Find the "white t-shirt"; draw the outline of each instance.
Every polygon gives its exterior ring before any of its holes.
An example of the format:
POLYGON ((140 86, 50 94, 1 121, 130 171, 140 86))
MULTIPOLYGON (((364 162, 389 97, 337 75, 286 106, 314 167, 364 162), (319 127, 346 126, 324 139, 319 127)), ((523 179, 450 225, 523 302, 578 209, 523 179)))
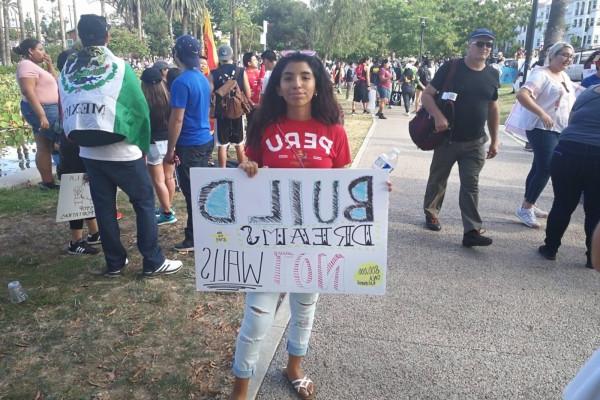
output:
POLYGON ((263 81, 261 89, 261 94, 264 94, 266 90, 269 79, 272 73, 272 70, 266 70, 263 79, 263 81))
MULTIPOLYGON (((550 130, 560 133, 568 124, 568 120, 570 112, 576 99, 577 88, 573 83, 565 72, 561 72, 561 81, 558 81, 549 74, 548 67, 537 67, 532 70, 525 83, 522 87, 530 91, 537 105, 539 106, 552 118, 554 125, 550 130)), ((546 129, 542 121, 538 117, 535 128, 546 129)))
POLYGON ((90 159, 104 161, 134 161, 139 159, 144 155, 138 146, 128 143, 124 140, 119 142, 102 146, 88 147, 80 146, 80 157, 90 159))

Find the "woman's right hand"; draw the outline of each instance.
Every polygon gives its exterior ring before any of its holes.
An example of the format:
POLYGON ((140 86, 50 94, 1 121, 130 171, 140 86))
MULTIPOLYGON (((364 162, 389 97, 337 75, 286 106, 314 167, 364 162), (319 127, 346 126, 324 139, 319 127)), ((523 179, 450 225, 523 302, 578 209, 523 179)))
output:
POLYGON ((554 123, 552 119, 549 115, 544 112, 540 117, 540 119, 546 129, 549 129, 553 127, 554 123))
POLYGON ((44 116, 40 118, 40 129, 45 130, 49 129, 50 127, 49 121, 48 120, 46 116, 44 114, 44 116))
POLYGON ((246 173, 248 177, 252 177, 256 175, 258 172, 258 165, 256 162, 248 160, 243 162, 239 164, 239 168, 243 170, 246 173))

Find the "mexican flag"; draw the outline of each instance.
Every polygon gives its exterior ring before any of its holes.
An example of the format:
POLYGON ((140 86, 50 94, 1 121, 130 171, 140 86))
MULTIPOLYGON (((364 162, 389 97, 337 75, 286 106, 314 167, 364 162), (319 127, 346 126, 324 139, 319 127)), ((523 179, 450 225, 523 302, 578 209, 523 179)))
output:
POLYGON ((148 153, 151 135, 148 105, 141 89, 140 82, 130 65, 114 55, 106 46, 93 46, 85 48, 69 57, 59 77, 59 87, 63 117, 63 128, 67 136, 74 130, 102 131, 89 133, 99 135, 103 132, 115 133, 124 136, 126 141, 139 147, 144 153, 148 153))

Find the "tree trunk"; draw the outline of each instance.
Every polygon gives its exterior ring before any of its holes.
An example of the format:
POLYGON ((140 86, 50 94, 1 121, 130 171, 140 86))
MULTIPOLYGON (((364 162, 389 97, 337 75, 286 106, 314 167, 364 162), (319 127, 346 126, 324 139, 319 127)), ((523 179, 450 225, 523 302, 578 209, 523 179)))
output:
POLYGON ((234 64, 237 63, 238 57, 238 36, 236 23, 235 18, 235 0, 231 0, 230 2, 231 12, 231 19, 232 27, 231 38, 230 40, 233 52, 233 56, 234 64))
POLYGON ((78 36, 77 26, 78 22, 77 15, 77 11, 76 6, 77 0, 73 0, 73 21, 74 21, 73 25, 75 40, 77 40, 78 36))
POLYGON ((65 26, 64 9, 63 0, 57 0, 58 4, 59 16, 60 28, 61 40, 62 48, 65 49, 66 47, 66 33, 65 26))
POLYGON ((34 20, 35 26, 35 34, 37 39, 41 41, 41 35, 40 18, 39 13, 38 0, 33 0, 34 2, 34 16, 35 22, 34 20))
POLYGON ((23 12, 22 0, 17 0, 18 15, 19 23, 20 41, 24 40, 25 38, 25 28, 23 12))
POLYGON ((7 58, 5 42, 4 27, 4 2, 8 0, 0 0, 0 56, 1 60, 0 60, 3 65, 8 65, 7 58))
POLYGON ((188 33, 189 17, 188 16, 187 9, 184 9, 182 13, 182 33, 183 35, 187 35, 188 33))
POLYGON ((10 37, 9 35, 10 29, 9 2, 8 0, 3 0, 3 12, 4 34, 4 58, 6 62, 6 66, 12 64, 11 59, 10 37))
POLYGON ((544 37, 544 45, 543 50, 540 56, 540 59, 545 59, 547 49, 552 45, 562 40, 565 32, 565 17, 567 4, 568 0, 552 0, 548 23, 544 37))
POLYGON ((168 11, 168 15, 169 35, 169 39, 172 44, 173 42, 174 37, 173 24, 173 7, 171 6, 168 11))
POLYGON ((138 37, 141 42, 143 39, 142 17, 141 6, 141 0, 137 0, 136 3, 137 24, 138 32, 138 37))

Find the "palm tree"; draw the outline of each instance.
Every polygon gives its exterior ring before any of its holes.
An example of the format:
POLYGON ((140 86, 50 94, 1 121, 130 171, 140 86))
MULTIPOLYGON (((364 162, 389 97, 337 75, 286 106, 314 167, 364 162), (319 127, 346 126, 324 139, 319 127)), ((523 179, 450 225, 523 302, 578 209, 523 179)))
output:
POLYGON ((66 39, 65 20, 63 2, 63 0, 56 0, 58 4, 59 19, 60 25, 61 42, 63 50, 65 47, 66 49, 66 39))
POLYGON ((9 34, 10 28, 9 3, 9 0, 3 0, 2 5, 2 13, 4 29, 3 32, 3 39, 4 43, 3 50, 3 55, 6 65, 11 65, 11 59, 10 38, 9 34))
POLYGON ((17 9, 18 11, 19 31, 20 35, 19 36, 21 41, 25 39, 25 29, 23 11, 22 1, 20 0, 16 0, 17 9))
POLYGON ((3 65, 8 65, 8 61, 7 57, 5 39, 4 30, 5 26, 4 21, 4 4, 5 0, 0 0, 0 57, 3 65))
POLYGON ((38 0, 33 0, 34 4, 34 10, 35 28, 36 38, 41 41, 41 31, 40 20, 39 11, 38 0))
MULTIPOLYGON (((101 8, 101 16, 106 17, 106 11, 105 6, 106 0, 100 0, 101 8)), ((36 1, 38 0, 34 0, 36 1)))
POLYGON ((167 10, 171 20, 170 21, 172 26, 172 17, 176 17, 181 18, 183 33, 188 35, 189 31, 189 25, 190 19, 193 20, 202 16, 202 11, 205 7, 205 3, 204 0, 164 0, 163 7, 167 10))
POLYGON ((546 50, 553 44, 562 40, 565 32, 565 17, 568 0, 552 0, 548 23, 544 37, 544 48, 540 57, 541 59, 545 58, 546 50))

